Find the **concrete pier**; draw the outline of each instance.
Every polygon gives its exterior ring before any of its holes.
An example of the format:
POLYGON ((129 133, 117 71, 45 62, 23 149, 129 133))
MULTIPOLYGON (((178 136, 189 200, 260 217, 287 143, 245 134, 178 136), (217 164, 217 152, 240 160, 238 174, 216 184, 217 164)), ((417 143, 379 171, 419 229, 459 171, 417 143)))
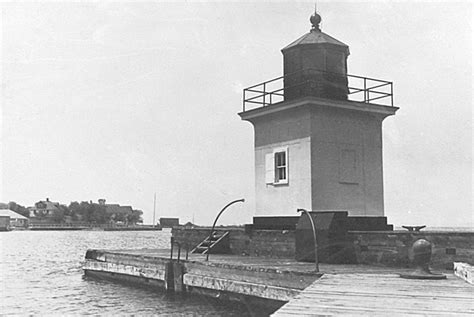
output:
MULTIPOLYGON (((367 265, 352 265, 320 264, 320 273, 314 273, 314 263, 297 262, 293 259, 271 258, 230 255, 217 255, 211 254, 209 261, 205 261, 205 255, 190 254, 187 260, 182 252, 181 257, 178 261, 178 255, 175 251, 171 260, 171 251, 164 249, 154 250, 142 249, 144 250, 88 250, 84 264, 85 276, 135 284, 142 286, 178 293, 200 294, 226 300, 236 300, 245 304, 259 305, 266 308, 266 314, 271 314, 285 304, 300 296, 309 289, 314 290, 322 276, 337 276, 344 281, 344 276, 356 276, 364 278, 371 283, 380 278, 397 276, 398 273, 409 272, 408 268, 391 268, 367 265)), ((467 292, 473 287, 460 279, 456 282, 457 277, 448 272, 451 281, 467 292)), ((436 290, 437 284, 433 283, 425 291, 436 290)), ((414 283, 395 279, 401 288, 404 283, 414 283)), ((337 292, 339 283, 332 288, 337 292)), ((377 298, 377 293, 372 295, 377 298)))
POLYGON ((129 282, 170 291, 203 294, 218 297, 225 296, 235 298, 241 296, 249 296, 283 303, 289 300, 321 276, 321 273, 313 273, 314 263, 301 263, 288 259, 276 259, 229 255, 211 255, 209 261, 205 261, 205 256, 196 254, 190 254, 187 260, 183 258, 177 259, 177 252, 170 260, 170 250, 162 249, 158 250, 87 250, 84 268, 86 276, 129 282))

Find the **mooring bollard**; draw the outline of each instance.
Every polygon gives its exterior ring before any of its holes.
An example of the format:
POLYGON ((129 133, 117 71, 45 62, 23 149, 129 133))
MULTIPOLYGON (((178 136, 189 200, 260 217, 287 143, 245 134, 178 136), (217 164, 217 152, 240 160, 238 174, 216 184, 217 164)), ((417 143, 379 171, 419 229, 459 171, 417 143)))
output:
POLYGON ((424 239, 419 239, 414 242, 412 247, 413 257, 413 263, 416 267, 414 271, 410 273, 406 274, 400 274, 400 277, 410 279, 446 279, 446 275, 437 273, 431 273, 429 266, 431 260, 432 250, 432 243, 424 239))

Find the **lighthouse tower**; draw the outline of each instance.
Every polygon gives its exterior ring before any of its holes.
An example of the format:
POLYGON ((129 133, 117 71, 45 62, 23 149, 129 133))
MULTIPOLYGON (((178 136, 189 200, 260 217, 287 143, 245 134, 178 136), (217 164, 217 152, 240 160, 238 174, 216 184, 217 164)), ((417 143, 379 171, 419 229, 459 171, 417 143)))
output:
POLYGON ((255 160, 256 216, 281 216, 294 215, 298 207, 314 211, 348 211, 350 216, 384 216, 382 144, 382 122, 387 116, 394 115, 398 108, 393 106, 393 95, 392 82, 347 74, 347 59, 349 55, 349 46, 322 32, 319 26, 321 18, 316 12, 310 19, 312 27, 309 32, 282 49, 284 76, 244 89, 243 111, 239 114, 241 118, 253 124, 255 133, 255 160))

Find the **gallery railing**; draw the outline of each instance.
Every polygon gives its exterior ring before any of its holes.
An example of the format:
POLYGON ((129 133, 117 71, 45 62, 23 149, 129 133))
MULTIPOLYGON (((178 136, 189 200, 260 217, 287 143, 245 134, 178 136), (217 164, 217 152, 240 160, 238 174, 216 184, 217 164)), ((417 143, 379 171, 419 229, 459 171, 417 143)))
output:
POLYGON ((393 106, 393 83, 388 81, 366 77, 354 75, 334 73, 313 69, 306 69, 269 80, 249 87, 243 90, 243 111, 246 111, 302 97, 313 96, 331 99, 346 100, 364 103, 373 103, 377 101, 376 105, 393 106))

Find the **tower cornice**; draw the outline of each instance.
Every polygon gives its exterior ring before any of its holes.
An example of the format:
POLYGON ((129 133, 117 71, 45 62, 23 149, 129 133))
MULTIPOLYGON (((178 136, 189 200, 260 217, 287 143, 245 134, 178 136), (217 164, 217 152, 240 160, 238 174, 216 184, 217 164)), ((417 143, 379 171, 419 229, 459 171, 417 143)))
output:
POLYGON ((286 101, 274 104, 270 106, 262 107, 238 113, 242 120, 250 121, 253 119, 270 114, 295 108, 304 106, 315 107, 327 107, 372 113, 384 117, 394 115, 399 108, 394 106, 386 106, 369 103, 352 101, 345 101, 320 98, 311 96, 307 96, 294 100, 286 101))

